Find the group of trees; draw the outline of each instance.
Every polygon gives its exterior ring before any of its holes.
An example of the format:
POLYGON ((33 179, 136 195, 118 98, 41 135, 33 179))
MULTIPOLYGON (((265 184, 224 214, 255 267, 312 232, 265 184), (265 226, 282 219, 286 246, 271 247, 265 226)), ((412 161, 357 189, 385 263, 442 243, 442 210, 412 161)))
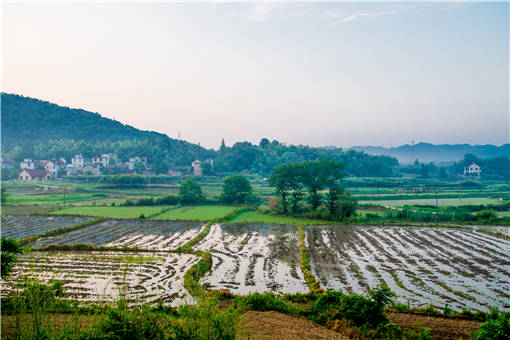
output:
POLYGON ((320 159, 316 161, 310 161, 290 163, 283 164, 276 167, 269 178, 269 184, 275 187, 280 199, 280 206, 282 214, 288 214, 297 215, 305 212, 306 215, 317 218, 326 218, 334 220, 343 220, 349 217, 355 213, 357 205, 355 198, 342 187, 342 181, 344 177, 344 163, 340 162, 336 162, 329 159, 320 159), (303 198, 309 205, 303 206, 303 198))

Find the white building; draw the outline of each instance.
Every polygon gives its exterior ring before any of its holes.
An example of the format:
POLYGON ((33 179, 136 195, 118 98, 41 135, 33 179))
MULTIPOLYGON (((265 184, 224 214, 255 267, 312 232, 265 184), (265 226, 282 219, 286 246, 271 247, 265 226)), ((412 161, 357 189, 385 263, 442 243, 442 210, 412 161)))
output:
POLYGON ((469 166, 464 168, 464 175, 475 176, 481 177, 480 176, 480 175, 482 171, 480 166, 479 166, 474 162, 469 166))
POLYGON ((35 169, 35 163, 32 159, 26 158, 25 158, 23 162, 20 162, 20 168, 21 170, 28 169, 35 169))
POLYGON ((44 166, 45 170, 51 174, 53 178, 57 178, 59 171, 66 165, 60 160, 49 160, 51 161, 46 161, 44 166))
POLYGON ((195 176, 201 176, 202 174, 201 162, 200 160, 196 160, 192 162, 193 174, 195 176))
POLYGON ((143 163, 144 166, 147 167, 147 157, 143 156, 141 157, 135 156, 137 157, 130 157, 128 163, 128 169, 133 172, 135 163, 139 162, 143 163))
POLYGON ((92 160, 92 164, 100 164, 104 167, 108 167, 110 165, 116 164, 118 163, 118 159, 116 154, 114 153, 109 153, 107 154, 102 154, 98 157, 94 157, 92 160))
POLYGON ((68 174, 72 174, 81 173, 83 170, 84 166, 91 163, 90 159, 85 158, 80 154, 81 155, 76 155, 71 159, 71 163, 67 165, 67 168, 68 174))

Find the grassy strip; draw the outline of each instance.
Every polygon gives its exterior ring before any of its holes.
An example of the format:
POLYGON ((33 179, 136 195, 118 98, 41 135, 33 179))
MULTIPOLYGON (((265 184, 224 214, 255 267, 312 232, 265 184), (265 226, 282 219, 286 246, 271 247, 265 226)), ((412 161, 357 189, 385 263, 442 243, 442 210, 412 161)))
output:
POLYGON ((100 222, 105 219, 101 217, 95 219, 67 227, 63 227, 56 229, 50 230, 40 234, 32 236, 27 237, 20 240, 20 245, 26 245, 34 242, 40 238, 45 237, 54 236, 62 234, 90 226, 100 222))
POLYGON ((199 256, 200 260, 189 269, 186 272, 184 276, 184 287, 194 296, 199 296, 204 290, 200 283, 200 279, 205 276, 206 273, 211 270, 213 262, 212 261, 212 254, 208 252, 200 250, 193 250, 192 248, 206 237, 209 233, 212 225, 216 223, 228 222, 230 220, 234 219, 246 210, 245 208, 239 208, 222 217, 213 220, 207 223, 203 230, 195 237, 184 245, 177 248, 176 251, 180 252, 193 254, 199 256))
POLYGON ((477 229, 476 231, 483 233, 500 238, 508 240, 510 240, 510 236, 500 232, 496 232, 488 230, 482 229, 477 229))
POLYGON ((300 267, 303 273, 306 282, 311 292, 321 291, 320 282, 318 282, 314 276, 311 271, 311 266, 310 262, 309 253, 305 243, 305 232, 303 227, 299 225, 299 235, 298 244, 300 251, 300 267))
MULTIPOLYGON (((113 251, 136 252, 156 252, 160 253, 165 251, 150 249, 146 249, 135 247, 127 247, 105 246, 95 246, 88 244, 74 244, 70 245, 66 244, 52 244, 44 246, 37 248, 32 248, 33 251, 113 251)), ((173 250, 169 252, 174 252, 173 250)))
POLYGON ((148 219, 152 219, 156 217, 169 211, 170 210, 175 209, 178 207, 176 206, 174 207, 169 207, 162 210, 153 214, 149 215, 144 218, 148 219))

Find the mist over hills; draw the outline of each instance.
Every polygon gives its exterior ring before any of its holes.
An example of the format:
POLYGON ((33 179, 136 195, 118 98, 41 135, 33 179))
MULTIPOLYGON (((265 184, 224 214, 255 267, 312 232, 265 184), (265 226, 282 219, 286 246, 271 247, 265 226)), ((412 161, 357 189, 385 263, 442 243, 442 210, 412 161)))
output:
POLYGON ((161 133, 141 130, 89 111, 60 106, 49 102, 20 95, 1 93, 1 129, 2 155, 19 146, 23 146, 22 150, 16 153, 18 157, 31 156, 49 157, 57 154, 69 157, 77 152, 91 155, 109 150, 119 152, 125 156, 145 154, 153 161, 173 165, 187 164, 195 159, 214 158, 219 168, 223 165, 226 170, 238 171, 254 169, 255 164, 264 168, 263 172, 268 172, 276 165, 286 161, 313 160, 322 157, 345 161, 351 173, 360 175, 379 174, 374 168, 383 169, 383 174, 391 174, 390 169, 401 163, 412 163, 417 159, 421 162, 453 162, 462 159, 465 154, 473 154, 480 158, 491 158, 510 155, 510 144, 500 146, 459 144, 455 145, 437 145, 425 143, 388 148, 376 146, 356 146, 343 150, 336 147, 315 148, 304 146, 286 146, 282 144, 256 145, 246 142, 238 142, 231 148, 217 151, 205 149, 199 145, 171 138, 161 133), (37 150, 33 151, 33 145, 40 145, 37 150), (237 164, 244 164, 239 169, 237 164))
POLYGON ((379 146, 355 146, 347 149, 350 150, 361 151, 371 155, 385 155, 394 157, 398 159, 400 163, 413 163, 417 158, 419 162, 426 163, 433 162, 437 163, 444 162, 451 162, 461 160, 465 154, 472 154, 480 158, 492 158, 504 156, 509 156, 510 152, 510 144, 506 144, 498 146, 488 144, 484 145, 457 144, 453 145, 447 144, 436 145, 429 143, 418 143, 413 146, 408 144, 396 147, 387 148, 379 146))

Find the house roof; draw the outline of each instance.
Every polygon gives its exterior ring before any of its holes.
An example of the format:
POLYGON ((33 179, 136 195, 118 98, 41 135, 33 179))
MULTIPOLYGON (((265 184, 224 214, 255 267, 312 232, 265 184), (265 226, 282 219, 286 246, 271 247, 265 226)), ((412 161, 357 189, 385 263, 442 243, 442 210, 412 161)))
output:
POLYGON ((20 172, 26 172, 32 177, 44 177, 49 173, 45 170, 39 169, 25 169, 20 172))

